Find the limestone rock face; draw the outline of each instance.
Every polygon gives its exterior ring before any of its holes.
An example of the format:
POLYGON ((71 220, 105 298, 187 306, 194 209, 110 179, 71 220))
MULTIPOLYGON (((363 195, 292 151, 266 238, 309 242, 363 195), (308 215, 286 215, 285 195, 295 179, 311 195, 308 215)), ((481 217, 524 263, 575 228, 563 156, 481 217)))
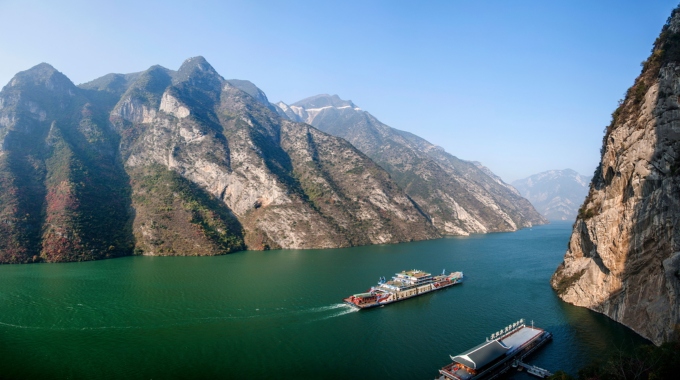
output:
MULTIPOLYGON (((281 248, 327 248, 366 244, 392 243, 433 238, 439 236, 436 231, 383 170, 345 141, 332 137, 306 125, 284 120, 261 100, 266 98, 263 93, 250 91, 258 97, 239 89, 250 83, 243 81, 225 81, 204 62, 199 64, 200 69, 193 70, 183 67, 197 62, 189 60, 179 71, 172 84, 164 90, 156 117, 127 127, 121 123, 120 129, 132 128, 140 133, 123 153, 128 167, 140 167, 153 163, 177 172, 221 200, 241 223, 247 246, 252 249, 281 248), (351 171, 367 172, 363 177, 351 171)), ((119 114, 129 98, 124 96, 114 112, 119 114)), ((145 240, 145 234, 138 234, 139 240, 145 240)))
POLYGON ((591 182, 589 194, 579 212, 564 260, 550 281, 562 300, 600 312, 626 325, 658 345, 678 333, 680 318, 680 170, 680 14, 675 11, 655 43, 652 55, 645 63, 643 70, 614 114, 613 119, 604 136, 601 162, 591 182))
MULTIPOLYGON (((124 117, 116 123, 122 132, 136 130, 134 140, 123 144, 127 167, 145 167, 152 163, 174 171, 222 201, 243 227, 246 246, 252 249, 281 248, 326 248, 427 239, 439 236, 427 219, 408 199, 385 172, 345 141, 332 137, 306 125, 285 120, 256 98, 232 84, 244 85, 244 81, 225 81, 203 62, 198 70, 183 67, 197 62, 193 60, 185 63, 160 97, 150 89, 142 94, 153 94, 145 98, 132 91, 122 98, 113 113, 122 116, 123 107, 128 103, 151 104, 150 98, 160 98, 158 113, 150 120, 138 120, 137 124, 129 125, 124 117), (351 170, 365 174, 355 176, 351 170)), ((142 242, 148 235, 135 233, 142 242)))
POLYGON ((78 87, 49 65, 42 64, 19 74, 0 93, 0 263, 81 261, 135 254, 156 255, 217 255, 244 249, 295 248, 326 248, 411 241, 441 237, 430 221, 383 169, 349 143, 301 123, 282 118, 260 90, 247 81, 225 81, 203 57, 187 59, 176 72, 156 65, 143 72, 130 74, 110 74, 78 87))
MULTIPOLYGON (((167 92, 165 92, 162 97, 160 106, 160 110, 181 119, 189 116, 190 112, 188 108, 184 106, 175 98, 167 92)), ((143 118, 141 122, 150 122, 152 118, 143 118)))
POLYGON ((342 100, 336 95, 318 95, 289 105, 276 103, 279 114, 292 120, 305 122, 333 135, 344 138, 385 169, 429 218, 440 233, 446 235, 465 235, 476 233, 510 231, 548 222, 513 187, 507 184, 480 163, 461 160, 416 135, 389 127, 350 101, 342 100))

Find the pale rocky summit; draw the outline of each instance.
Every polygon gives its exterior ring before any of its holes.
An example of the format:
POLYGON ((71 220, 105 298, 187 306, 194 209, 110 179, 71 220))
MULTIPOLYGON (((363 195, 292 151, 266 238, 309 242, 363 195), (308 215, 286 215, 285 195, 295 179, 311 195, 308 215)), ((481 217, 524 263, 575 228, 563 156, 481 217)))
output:
POLYGON ((657 344, 676 337, 680 327, 680 64, 680 12, 675 10, 656 42, 651 56, 644 64, 643 71, 629 90, 620 107, 614 112, 611 125, 607 128, 603 141, 601 162, 592 180, 589 193, 579 212, 564 260, 550 281, 562 300, 600 312, 626 325, 657 344))
POLYGON ((575 220, 580 206, 587 194, 591 177, 584 176, 570 169, 563 170, 552 170, 536 174, 521 180, 513 181, 512 184, 522 195, 529 200, 540 213, 549 220, 575 220))
POLYGON ((416 135, 392 128, 382 123, 369 113, 356 106, 352 101, 343 100, 336 95, 317 95, 289 105, 281 102, 276 104, 279 114, 292 120, 308 123, 323 131, 347 140, 386 170, 396 182, 429 218, 440 233, 446 235, 460 235, 513 230, 547 222, 512 186, 505 183, 480 163, 461 160, 416 135))

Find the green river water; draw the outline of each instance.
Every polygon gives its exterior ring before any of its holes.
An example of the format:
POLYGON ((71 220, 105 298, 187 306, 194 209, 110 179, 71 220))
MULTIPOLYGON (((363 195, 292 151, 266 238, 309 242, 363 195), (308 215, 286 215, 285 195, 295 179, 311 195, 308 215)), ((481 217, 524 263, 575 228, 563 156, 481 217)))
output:
POLYGON ((640 344, 643 340, 629 330, 598 314, 561 302, 549 286, 549 278, 562 259, 571 230, 571 223, 555 223, 511 233, 498 233, 403 244, 326 250, 249 251, 216 257, 132 257, 84 263, 15 265, 0 266, 0 378, 147 379, 192 378, 399 379, 432 379, 449 358, 484 341, 485 337, 522 317, 554 333, 554 340, 528 361, 552 371, 562 369, 572 373, 606 351, 640 344), (357 311, 340 303, 343 297, 369 289, 380 277, 415 268, 439 274, 443 270, 465 272, 466 278, 463 284, 377 309, 357 311))

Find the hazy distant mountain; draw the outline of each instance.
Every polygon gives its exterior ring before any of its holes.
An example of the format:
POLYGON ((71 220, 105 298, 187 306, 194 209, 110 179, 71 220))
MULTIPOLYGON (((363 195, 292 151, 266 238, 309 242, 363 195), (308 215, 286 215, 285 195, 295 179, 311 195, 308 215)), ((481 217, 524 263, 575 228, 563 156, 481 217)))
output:
POLYGON ((382 123, 369 113, 362 110, 350 101, 340 99, 337 95, 319 95, 288 105, 281 102, 276 104, 281 115, 293 120, 308 123, 327 133, 344 138, 389 172, 391 176, 429 217, 441 233, 459 235, 497 231, 511 231, 547 221, 516 190, 504 182, 479 163, 461 160, 416 135, 392 128, 382 123))
POLYGON ((347 142, 306 125, 280 117, 261 91, 248 81, 226 81, 201 56, 186 60, 177 72, 157 66, 136 74, 110 74, 78 87, 47 63, 17 74, 0 93, 0 263, 81 261, 133 254, 164 255, 216 255, 242 249, 337 247, 428 239, 440 236, 427 218, 382 168, 347 142))
POLYGON ((563 170, 552 170, 533 175, 527 178, 512 182, 512 185, 526 198, 530 201, 539 212, 549 220, 575 220, 579 208, 586 196, 588 192, 591 177, 581 175, 570 169, 563 170))

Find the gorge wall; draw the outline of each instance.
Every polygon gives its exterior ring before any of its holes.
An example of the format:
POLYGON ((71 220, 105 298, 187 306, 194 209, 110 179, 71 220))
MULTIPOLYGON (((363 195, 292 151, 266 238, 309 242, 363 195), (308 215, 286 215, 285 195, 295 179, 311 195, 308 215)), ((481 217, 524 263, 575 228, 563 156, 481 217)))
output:
MULTIPOLYGON (((157 65, 136 74, 110 74, 78 86, 46 63, 17 74, 0 92, 0 263, 84 261, 135 254, 154 255, 217 255, 245 249, 289 248, 294 249, 346 247, 360 245, 394 243, 437 238, 443 235, 511 231, 545 221, 519 193, 479 163, 460 160, 415 135, 387 127, 367 113, 342 105, 315 112, 315 104, 305 104, 305 109, 319 118, 302 118, 273 105, 259 88, 245 80, 224 80, 202 56, 187 59, 176 72, 157 65), (353 135, 337 132, 346 129, 358 132, 353 135)), ((317 96, 316 101, 337 101, 317 96)))
POLYGON ((429 220, 384 170, 342 138, 331 136, 305 124, 281 118, 274 107, 259 100, 223 79, 202 56, 186 60, 177 72, 156 65, 141 73, 111 74, 79 86, 46 63, 16 75, 0 94, 0 263, 82 261, 134 254, 159 255, 216 255, 243 249, 293 248, 325 248, 401 242, 441 237, 429 220))
POLYGON ((658 345, 677 336, 680 326, 680 73, 680 13, 676 9, 668 20, 654 46, 651 55, 644 63, 642 72, 612 116, 612 122, 606 129, 601 152, 601 161, 592 180, 588 196, 579 211, 563 262, 553 276, 551 283, 563 300, 604 314, 629 327, 658 345))

